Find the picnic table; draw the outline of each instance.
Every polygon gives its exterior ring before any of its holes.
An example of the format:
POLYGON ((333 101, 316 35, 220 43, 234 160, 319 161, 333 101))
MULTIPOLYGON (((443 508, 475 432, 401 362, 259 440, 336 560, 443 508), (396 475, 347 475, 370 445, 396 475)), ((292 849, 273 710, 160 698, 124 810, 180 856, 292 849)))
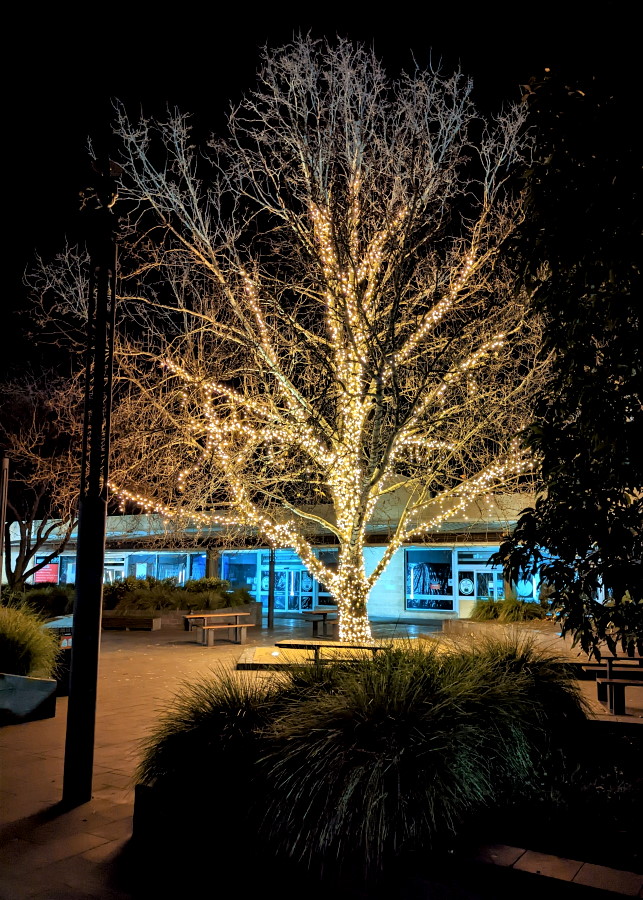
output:
POLYGON ((190 627, 197 627, 197 643, 210 647, 214 645, 215 632, 226 629, 234 631, 235 638, 233 642, 242 644, 246 642, 247 628, 254 627, 253 623, 249 623, 245 621, 240 621, 241 618, 250 616, 250 612, 228 612, 201 613, 189 614, 185 616, 190 627), (224 617, 235 621, 211 624, 211 620, 216 620, 224 617))
POLYGON ((318 663, 322 662, 321 652, 324 648, 336 650, 345 650, 362 649, 371 651, 374 654, 385 646, 381 643, 373 641, 369 642, 344 642, 317 640, 313 639, 309 640, 303 639, 285 639, 275 642, 275 646, 281 649, 305 649, 314 651, 314 662, 318 663))
POLYGON ((307 621, 312 622, 312 633, 313 637, 318 637, 319 633, 319 624, 322 623, 322 633, 324 637, 328 636, 328 619, 329 615, 333 614, 334 610, 318 609, 305 611, 304 620, 307 621))

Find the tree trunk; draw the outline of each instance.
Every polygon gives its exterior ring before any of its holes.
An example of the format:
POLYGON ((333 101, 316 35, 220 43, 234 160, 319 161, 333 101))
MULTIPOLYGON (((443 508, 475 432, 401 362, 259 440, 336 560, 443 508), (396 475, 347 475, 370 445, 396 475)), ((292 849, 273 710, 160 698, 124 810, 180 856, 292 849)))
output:
POLYGON ((338 572, 335 581, 334 598, 338 607, 339 619, 339 636, 340 642, 351 642, 372 641, 372 635, 367 612, 367 603, 369 590, 364 569, 362 549, 342 548, 340 552, 338 572))

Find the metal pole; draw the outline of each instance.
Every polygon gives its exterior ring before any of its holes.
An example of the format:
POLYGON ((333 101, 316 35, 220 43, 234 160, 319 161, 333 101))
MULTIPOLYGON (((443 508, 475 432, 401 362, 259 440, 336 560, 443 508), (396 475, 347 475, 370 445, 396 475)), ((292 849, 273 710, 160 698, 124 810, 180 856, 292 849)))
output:
POLYGON ((272 547, 269 551, 269 577, 268 600, 268 613, 267 626, 270 630, 274 628, 275 587, 275 551, 272 547))
POLYGON ((0 473, 0 587, 2 586, 3 580, 3 574, 5 569, 4 554, 5 526, 6 526, 6 512, 8 493, 9 469, 9 458, 3 455, 0 473))
POLYGON ((76 569, 76 585, 63 785, 63 804, 75 806, 91 800, 92 791, 96 705, 100 639, 109 463, 109 449, 115 316, 116 258, 116 226, 112 208, 117 197, 116 184, 112 177, 113 165, 107 158, 95 166, 97 173, 96 185, 90 197, 91 208, 86 209, 87 238, 91 270, 87 339, 85 405, 76 569))

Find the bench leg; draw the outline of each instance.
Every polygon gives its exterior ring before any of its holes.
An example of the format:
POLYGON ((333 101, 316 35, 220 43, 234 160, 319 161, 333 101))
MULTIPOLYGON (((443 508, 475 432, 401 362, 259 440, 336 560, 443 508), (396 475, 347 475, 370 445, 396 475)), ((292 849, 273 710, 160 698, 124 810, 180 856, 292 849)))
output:
POLYGON ((601 683, 597 683, 597 697, 598 701, 605 702, 608 700, 608 695, 607 684, 601 683))
POLYGON ((319 637, 318 636, 318 628, 319 624, 318 620, 313 620, 312 623, 312 634, 313 638, 319 637))
POLYGON ((207 637, 206 642, 206 646, 211 647, 215 646, 214 645, 214 631, 212 630, 206 630, 205 633, 207 637))
POLYGON ((235 630, 238 632, 238 643, 242 644, 246 644, 247 628, 248 627, 244 626, 235 630))
POLYGON ((610 684, 610 710, 615 715, 625 715, 625 686, 620 684, 610 684))

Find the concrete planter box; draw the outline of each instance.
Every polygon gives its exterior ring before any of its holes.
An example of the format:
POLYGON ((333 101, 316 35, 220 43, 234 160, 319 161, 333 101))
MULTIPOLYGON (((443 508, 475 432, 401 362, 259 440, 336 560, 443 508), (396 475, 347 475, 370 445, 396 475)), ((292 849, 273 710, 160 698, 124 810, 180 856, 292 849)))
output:
POLYGON ((490 637, 499 637, 515 635, 517 633, 541 633, 553 635, 561 627, 548 619, 537 619, 525 622, 505 623, 494 621, 477 621, 469 619, 454 619, 443 621, 442 632, 453 635, 482 635, 490 637))
POLYGON ((102 630, 148 630, 152 631, 159 630, 162 624, 162 620, 160 615, 148 615, 136 613, 128 614, 116 615, 104 613, 102 617, 102 630))
POLYGON ((0 725, 16 724, 55 716, 57 683, 55 679, 35 678, 10 674, 0 673, 0 725))

